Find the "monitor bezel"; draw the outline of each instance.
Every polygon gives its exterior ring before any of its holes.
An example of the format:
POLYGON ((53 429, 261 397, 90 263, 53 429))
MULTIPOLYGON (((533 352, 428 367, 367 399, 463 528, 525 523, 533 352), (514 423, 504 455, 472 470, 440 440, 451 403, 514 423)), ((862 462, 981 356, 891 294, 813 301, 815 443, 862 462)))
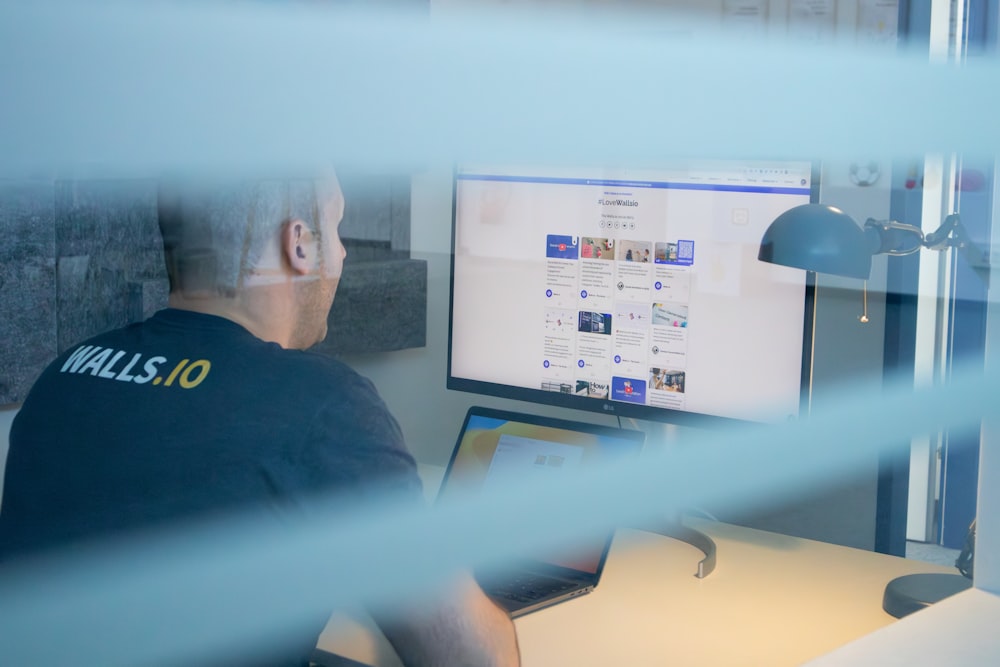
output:
MULTIPOLYGON (((711 414, 629 403, 610 399, 600 399, 458 377, 453 375, 452 362, 454 311, 455 261, 457 213, 457 196, 459 165, 455 164, 452 169, 451 242, 450 255, 446 389, 542 405, 573 409, 615 417, 637 419, 683 426, 710 427, 745 424, 761 425, 769 422, 742 419, 711 414)), ((811 383, 815 317, 816 313, 815 273, 807 270, 805 280, 799 417, 808 414, 811 383)), ((819 203, 821 162, 808 159, 781 159, 782 162, 809 162, 811 172, 810 203, 819 203)), ((762 161, 759 157, 746 161, 762 161)))

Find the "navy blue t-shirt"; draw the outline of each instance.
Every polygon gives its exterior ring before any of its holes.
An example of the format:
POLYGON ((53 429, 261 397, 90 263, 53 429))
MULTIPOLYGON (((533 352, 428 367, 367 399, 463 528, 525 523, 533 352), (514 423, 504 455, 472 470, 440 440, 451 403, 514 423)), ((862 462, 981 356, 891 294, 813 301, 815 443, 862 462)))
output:
MULTIPOLYGON (((66 351, 40 375, 12 425, 0 518, 0 563, 18 555, 44 549, 66 550, 78 543, 235 511, 279 520, 297 513, 318 495, 334 493, 347 506, 377 492, 390 491, 418 502, 422 494, 414 460, 406 449, 398 426, 370 382, 335 359, 315 353, 289 350, 257 338, 241 326, 224 318, 168 308, 142 323, 97 336, 66 351)), ((316 635, 326 619, 317 619, 316 635)))

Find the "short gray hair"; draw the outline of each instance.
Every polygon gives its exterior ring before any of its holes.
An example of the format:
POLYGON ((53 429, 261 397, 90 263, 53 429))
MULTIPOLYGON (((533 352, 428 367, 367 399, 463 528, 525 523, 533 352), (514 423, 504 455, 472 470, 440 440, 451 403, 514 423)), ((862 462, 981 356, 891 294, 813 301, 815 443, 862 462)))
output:
POLYGON ((314 232, 319 230, 320 207, 315 181, 306 179, 221 181, 217 179, 187 179, 161 180, 158 199, 158 214, 171 292, 198 291, 213 291, 223 296, 232 296, 242 288, 243 280, 258 263, 268 244, 277 242, 282 225, 292 219, 303 220, 314 232))

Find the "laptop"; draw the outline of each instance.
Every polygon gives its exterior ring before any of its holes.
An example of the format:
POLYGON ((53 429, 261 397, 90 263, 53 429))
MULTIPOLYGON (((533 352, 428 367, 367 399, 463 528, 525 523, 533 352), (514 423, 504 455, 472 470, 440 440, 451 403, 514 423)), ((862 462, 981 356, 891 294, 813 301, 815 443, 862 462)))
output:
MULTIPOLYGON (((644 442, 644 432, 472 406, 467 412, 438 494, 439 502, 453 495, 472 494, 530 476, 541 481, 562 479, 575 471, 638 455, 644 442)), ((590 592, 598 585, 613 535, 613 530, 599 543, 562 553, 538 554, 535 558, 520 560, 501 570, 475 573, 476 579, 487 594, 514 618, 590 592)))

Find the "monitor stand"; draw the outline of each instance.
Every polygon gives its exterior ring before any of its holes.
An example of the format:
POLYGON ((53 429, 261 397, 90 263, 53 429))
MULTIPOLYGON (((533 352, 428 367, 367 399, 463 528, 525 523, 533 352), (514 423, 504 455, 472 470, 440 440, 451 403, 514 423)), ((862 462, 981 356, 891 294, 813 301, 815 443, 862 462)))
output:
POLYGON ((676 512, 664 522, 649 526, 644 529, 661 535, 682 541, 691 545, 703 552, 704 558, 698 562, 695 577, 702 578, 708 576, 716 567, 716 544, 708 535, 683 524, 680 512, 676 512))

